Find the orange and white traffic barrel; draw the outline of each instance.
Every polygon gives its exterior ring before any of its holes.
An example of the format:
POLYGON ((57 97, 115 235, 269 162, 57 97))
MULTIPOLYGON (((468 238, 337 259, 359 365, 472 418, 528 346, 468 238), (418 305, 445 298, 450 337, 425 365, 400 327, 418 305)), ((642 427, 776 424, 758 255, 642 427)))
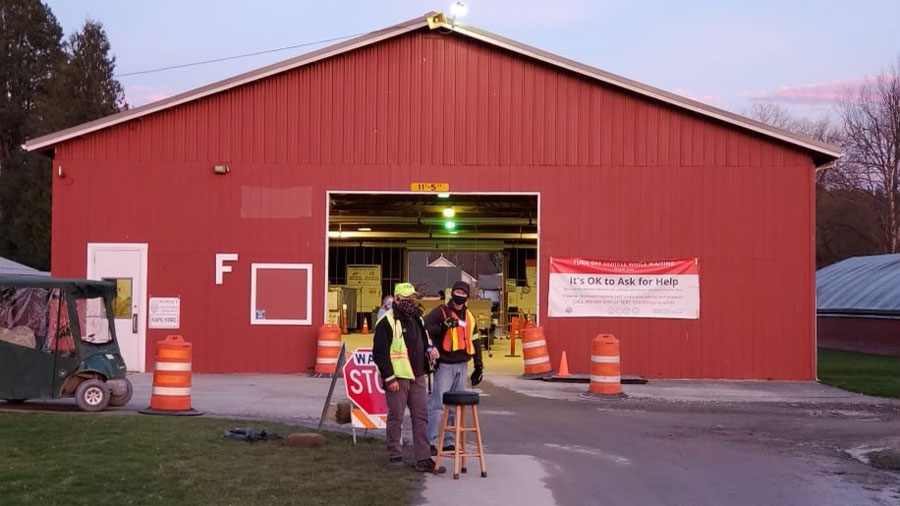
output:
POLYGON ((197 415, 202 414, 191 407, 192 369, 192 345, 184 340, 181 335, 168 335, 165 340, 157 342, 156 357, 156 362, 154 370, 150 407, 139 412, 146 414, 184 415, 197 415))
POLYGON ((542 327, 537 327, 533 326, 525 329, 522 333, 522 351, 524 358, 524 372, 526 377, 536 378, 545 376, 552 372, 552 367, 549 355, 547 344, 542 327))
POLYGON ((342 343, 341 338, 341 328, 333 324, 326 324, 318 329, 317 340, 317 350, 315 372, 316 375, 326 375, 330 376, 335 373, 342 343))
POLYGON ((617 396, 622 396, 619 347, 619 342, 612 334, 600 334, 593 339, 592 346, 589 393, 593 394, 617 396))

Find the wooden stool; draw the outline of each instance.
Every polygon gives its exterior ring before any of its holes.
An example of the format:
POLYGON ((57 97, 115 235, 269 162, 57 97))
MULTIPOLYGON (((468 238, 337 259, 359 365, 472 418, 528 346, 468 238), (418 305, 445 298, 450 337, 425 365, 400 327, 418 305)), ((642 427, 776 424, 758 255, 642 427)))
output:
POLYGON ((443 394, 444 414, 437 446, 438 450, 436 457, 435 469, 439 469, 442 458, 453 458, 454 462, 453 479, 459 479, 460 472, 467 473, 466 457, 478 457, 480 461, 481 477, 487 477, 477 407, 479 403, 479 393, 469 391, 450 391, 443 394), (442 447, 447 430, 453 431, 455 435, 455 443, 454 450, 445 452, 442 447), (466 453, 467 439, 467 432, 475 432, 477 453, 466 453), (470 406, 474 427, 465 427, 465 417, 466 407, 470 406), (455 409, 455 425, 448 425, 450 409, 455 409))

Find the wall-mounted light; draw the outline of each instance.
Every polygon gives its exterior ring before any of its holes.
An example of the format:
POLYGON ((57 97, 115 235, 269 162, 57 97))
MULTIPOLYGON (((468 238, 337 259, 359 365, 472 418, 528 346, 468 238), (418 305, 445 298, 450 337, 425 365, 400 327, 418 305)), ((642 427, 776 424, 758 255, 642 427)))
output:
POLYGON ((445 199, 450 197, 450 193, 438 193, 437 196, 438 198, 445 199))
POLYGON ((455 216, 455 210, 451 207, 447 207, 443 209, 443 216, 447 218, 451 218, 455 216))
POLYGON ((230 170, 228 166, 226 165, 214 165, 213 169, 213 173, 219 175, 223 175, 228 174, 230 170))
POLYGON ((360 227, 359 226, 358 231, 370 231, 372 230, 371 227, 360 227))
POLYGON ((66 176, 66 174, 61 166, 58 166, 57 172, 57 176, 60 178, 65 178, 66 176))

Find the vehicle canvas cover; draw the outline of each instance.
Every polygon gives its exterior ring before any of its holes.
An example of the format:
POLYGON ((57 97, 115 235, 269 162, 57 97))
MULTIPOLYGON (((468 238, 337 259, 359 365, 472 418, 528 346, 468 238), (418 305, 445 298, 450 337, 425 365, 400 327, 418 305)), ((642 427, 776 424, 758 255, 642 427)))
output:
POLYGON ((53 373, 56 368, 74 360, 67 355, 74 353, 76 339, 82 326, 77 320, 70 323, 69 316, 76 300, 100 298, 110 301, 115 295, 115 284, 111 282, 35 277, 0 277, 0 398, 11 399, 20 399, 52 396, 55 387, 53 373))

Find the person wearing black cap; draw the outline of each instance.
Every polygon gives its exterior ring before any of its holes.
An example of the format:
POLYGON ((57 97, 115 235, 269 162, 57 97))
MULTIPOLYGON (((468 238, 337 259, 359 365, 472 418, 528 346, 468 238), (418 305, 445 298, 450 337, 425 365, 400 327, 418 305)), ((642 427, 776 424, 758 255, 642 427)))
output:
MULTIPOLYGON (((468 360, 474 360, 474 370, 470 378, 473 388, 482 380, 483 365, 481 347, 477 332, 476 319, 466 306, 469 295, 469 284, 458 280, 452 288, 450 301, 435 308, 425 318, 425 327, 439 351, 439 356, 434 376, 432 397, 430 401, 428 423, 428 436, 432 455, 436 454, 438 443, 446 450, 452 450, 454 442, 452 434, 445 434, 446 441, 436 441, 439 435, 443 412, 443 394, 450 390, 465 390, 468 373, 468 360)), ((452 411, 448 423, 454 423, 452 411)))

